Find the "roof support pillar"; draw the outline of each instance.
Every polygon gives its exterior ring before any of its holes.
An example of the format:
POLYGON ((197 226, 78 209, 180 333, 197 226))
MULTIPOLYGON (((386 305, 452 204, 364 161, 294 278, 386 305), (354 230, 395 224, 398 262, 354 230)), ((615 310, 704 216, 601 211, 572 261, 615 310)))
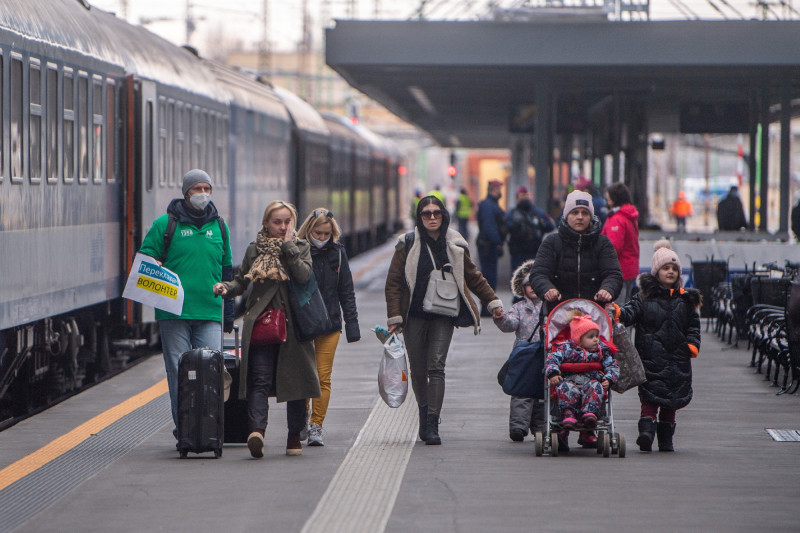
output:
POLYGON ((512 137, 511 158, 511 164, 512 164, 510 181, 508 185, 508 193, 507 206, 509 210, 516 206, 516 192, 519 186, 524 186, 529 189, 530 187, 528 173, 528 169, 530 158, 530 139, 528 135, 523 134, 512 137))
POLYGON ((760 203, 758 207, 759 218, 758 229, 761 231, 767 231, 767 214, 768 192, 769 170, 769 128, 770 124, 769 115, 769 90, 767 86, 762 87, 760 120, 761 128, 760 151, 760 185, 759 189, 760 203))
POLYGON ((791 118, 791 99, 790 80, 787 76, 783 76, 781 80, 780 99, 780 163, 779 208, 780 219, 779 220, 779 233, 788 233, 789 206, 790 204, 790 162, 791 140, 791 130, 790 126, 791 118))
POLYGON ((750 102, 749 150, 748 164, 749 186, 749 228, 751 231, 755 229, 756 211, 756 202, 757 192, 755 188, 757 175, 757 163, 756 156, 757 150, 758 132, 759 114, 757 110, 758 106, 758 99, 756 91, 753 89, 750 102))
POLYGON ((534 188, 535 192, 534 197, 535 204, 549 213, 552 200, 551 195, 551 171, 553 118, 552 113, 552 93, 549 87, 543 83, 538 83, 536 90, 536 106, 534 156, 535 179, 534 188))

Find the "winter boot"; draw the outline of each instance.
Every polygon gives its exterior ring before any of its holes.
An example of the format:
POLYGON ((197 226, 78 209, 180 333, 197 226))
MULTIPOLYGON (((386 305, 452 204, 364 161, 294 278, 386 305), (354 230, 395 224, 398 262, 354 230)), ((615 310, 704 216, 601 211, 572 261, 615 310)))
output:
MULTIPOLYGON (((639 447, 641 451, 648 452, 652 451, 652 445, 656 430, 656 421, 650 417, 642 417, 639 419, 638 426, 639 434, 636 443, 639 447)), ((660 441, 660 435, 659 437, 659 443, 660 441)))
POLYGON ((674 451, 673 446, 673 436, 676 424, 672 423, 662 422, 659 421, 657 425, 657 438, 659 451, 664 452, 670 452, 674 451))
POLYGON ((427 433, 425 441, 427 445, 441 445, 441 439, 438 433, 438 427, 440 420, 438 415, 434 414, 435 415, 427 414, 427 433))
POLYGON ((427 437, 427 414, 428 408, 427 404, 425 405, 419 405, 419 431, 418 435, 421 441, 426 441, 427 437))

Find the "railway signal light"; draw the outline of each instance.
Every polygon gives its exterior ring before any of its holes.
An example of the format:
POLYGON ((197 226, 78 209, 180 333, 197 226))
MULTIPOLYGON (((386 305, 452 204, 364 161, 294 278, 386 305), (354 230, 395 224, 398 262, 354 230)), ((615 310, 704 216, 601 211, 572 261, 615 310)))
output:
POLYGON ((449 165, 447 169, 447 173, 448 175, 451 179, 456 177, 457 173, 457 168, 453 165, 449 165))

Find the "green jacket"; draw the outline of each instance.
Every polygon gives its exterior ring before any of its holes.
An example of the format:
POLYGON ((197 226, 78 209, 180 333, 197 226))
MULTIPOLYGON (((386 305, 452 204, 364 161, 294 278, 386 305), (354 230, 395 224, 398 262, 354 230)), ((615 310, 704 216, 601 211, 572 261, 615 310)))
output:
POLYGON ((213 294, 212 286, 222 280, 222 267, 232 265, 232 256, 229 238, 223 250, 223 238, 216 216, 200 227, 178 221, 165 261, 164 258, 164 234, 168 224, 169 214, 164 214, 157 218, 145 237, 139 252, 164 262, 163 266, 177 274, 181 281, 184 292, 183 313, 179 316, 158 309, 154 310, 156 320, 175 319, 207 320, 222 321, 221 300, 213 294))

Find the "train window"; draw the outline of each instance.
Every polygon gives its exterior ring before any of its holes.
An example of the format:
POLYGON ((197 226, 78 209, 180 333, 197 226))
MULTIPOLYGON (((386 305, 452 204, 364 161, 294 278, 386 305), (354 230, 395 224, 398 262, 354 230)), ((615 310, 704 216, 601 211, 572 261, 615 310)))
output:
POLYGON ((158 161, 159 169, 159 187, 166 187, 167 173, 166 163, 167 155, 167 134, 166 121, 167 117, 166 108, 166 102, 164 98, 160 98, 158 108, 158 137, 159 157, 158 161))
POLYGON ((46 127, 46 163, 45 174, 49 183, 55 183, 58 179, 58 139, 59 135, 58 126, 58 73, 56 65, 49 64, 46 73, 46 87, 45 106, 44 110, 46 127))
POLYGON ((103 102, 103 80, 99 77, 94 77, 92 84, 92 130, 93 134, 92 145, 92 170, 94 183, 102 183, 104 178, 103 173, 105 169, 103 153, 105 144, 104 139, 105 133, 104 129, 103 102))
POLYGON ((78 172, 78 179, 79 183, 87 183, 90 174, 89 149, 89 123, 88 93, 89 89, 88 74, 84 72, 79 72, 78 83, 77 117, 78 135, 77 141, 78 161, 79 165, 78 172))
POLYGON ((147 103, 145 131, 146 137, 146 160, 145 164, 146 186, 146 190, 149 191, 153 189, 153 177, 155 170, 155 161, 153 153, 155 130, 154 117, 154 105, 152 100, 148 100, 147 103))
MULTIPOLYGON (((4 146, 3 142, 4 128, 2 125, 4 124, 3 107, 4 106, 0 105, 0 184, 4 180, 6 167, 5 164, 5 155, 3 147, 4 146)), ((2 54, 2 50, 0 50, 0 91, 4 86, 3 82, 4 80, 4 59, 2 54)))
POLYGON ((218 149, 218 153, 219 175, 221 180, 226 188, 228 187, 228 178, 227 169, 228 171, 227 156, 226 141, 228 138, 229 122, 227 118, 222 118, 220 122, 220 132, 217 143, 218 149))
POLYGON ((42 132, 42 102, 41 93, 42 89, 41 76, 41 65, 36 61, 32 59, 29 65, 29 92, 30 106, 29 129, 29 151, 28 155, 29 167, 29 178, 32 183, 40 183, 42 176, 42 144, 41 140, 42 132))
POLYGON ((203 111, 203 122, 204 126, 202 130, 203 138, 203 153, 205 156, 202 160, 202 168, 207 171, 213 172, 213 158, 214 154, 213 149, 213 142, 214 116, 206 111, 203 111))
POLYGON ((63 164, 63 176, 65 184, 73 182, 75 175, 75 139, 74 88, 74 75, 71 69, 65 69, 63 75, 63 164))
POLYGON ((184 160, 185 154, 185 141, 184 110, 183 104, 179 102, 177 105, 175 113, 175 155, 174 159, 179 168, 175 172, 177 179, 177 174, 182 174, 187 171, 186 164, 184 160))
POLYGON ((175 105, 173 100, 170 100, 167 106, 167 141, 168 153, 164 156, 167 175, 167 182, 171 188, 176 185, 176 179, 174 171, 175 139, 175 105))
POLYGON ((116 169, 114 164, 116 152, 115 145, 117 141, 115 124, 116 116, 116 110, 115 85, 112 80, 106 80, 106 94, 105 133, 105 154, 106 178, 107 182, 116 182, 116 169))
POLYGON ((23 81, 23 64, 22 59, 12 55, 10 67, 10 140, 11 174, 12 182, 22 182, 24 169, 23 166, 23 145, 25 137, 24 132, 23 114, 25 108, 24 104, 23 81))

